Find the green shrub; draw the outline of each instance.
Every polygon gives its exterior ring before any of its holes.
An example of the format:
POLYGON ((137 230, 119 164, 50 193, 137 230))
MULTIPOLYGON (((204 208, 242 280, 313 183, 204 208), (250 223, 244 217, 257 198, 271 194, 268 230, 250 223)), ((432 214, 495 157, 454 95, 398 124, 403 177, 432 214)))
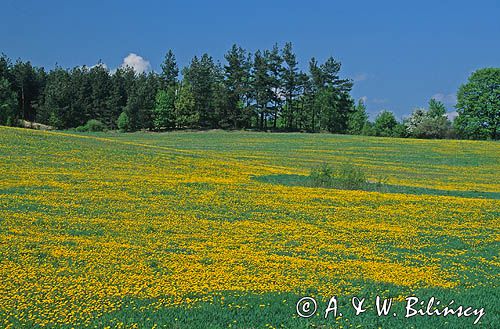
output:
POLYGON ((364 171, 360 168, 352 164, 342 164, 336 172, 336 176, 335 178, 338 182, 341 188, 350 189, 362 189, 365 184, 366 184, 367 180, 364 171))
POLYGON ((78 126, 78 127, 74 129, 79 132, 97 132, 106 131, 107 129, 105 125, 100 121, 99 120, 91 119, 83 126, 78 126))
POLYGON ((334 174, 333 170, 327 163, 323 163, 323 164, 317 167, 312 169, 310 176, 313 186, 318 187, 332 187, 333 185, 334 174))
POLYGON ((352 164, 348 163, 341 164, 338 168, 333 168, 325 163, 311 171, 310 178, 311 182, 314 187, 330 187, 344 189, 363 189, 367 183, 366 175, 362 169, 352 164))
POLYGON ((101 122, 102 121, 91 119, 86 124, 87 130, 91 132, 98 132, 107 130, 106 125, 101 122))

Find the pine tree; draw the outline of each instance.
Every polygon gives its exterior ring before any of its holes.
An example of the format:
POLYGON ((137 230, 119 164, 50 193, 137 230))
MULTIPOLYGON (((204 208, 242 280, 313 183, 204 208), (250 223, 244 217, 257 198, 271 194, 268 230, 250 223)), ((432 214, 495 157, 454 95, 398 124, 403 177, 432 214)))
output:
POLYGON ((16 93, 12 89, 10 82, 4 77, 0 77, 0 125, 15 125, 15 118, 17 110, 17 104, 16 93))
POLYGON ((76 127, 78 125, 74 120, 72 110, 73 95, 71 87, 71 76, 67 71, 59 67, 58 67, 48 74, 45 88, 43 94, 44 101, 37 115, 37 120, 43 123, 49 124, 58 128, 76 127))
MULTIPOLYGON (((353 109, 353 102, 349 94, 352 87, 352 81, 338 78, 341 65, 331 57, 326 60, 324 64, 319 65, 313 57, 309 64, 309 68, 311 76, 314 101, 313 99, 312 121, 316 121, 316 117, 318 117, 319 125, 319 129, 324 129, 336 133, 346 133, 348 129, 348 123, 349 117, 353 109)), ((312 124, 315 129, 315 122, 312 124)))
MULTIPOLYGON (((127 91, 127 80, 129 72, 130 68, 118 68, 111 76, 111 87, 110 94, 108 100, 108 106, 110 110, 111 118, 110 128, 117 128, 117 120, 119 116, 123 111, 127 103, 128 92, 127 91)), ((132 74, 132 80, 134 77, 132 74)))
POLYGON ((160 88, 165 90, 169 87, 175 86, 177 84, 177 80, 179 72, 178 66, 177 65, 175 56, 172 50, 169 50, 166 54, 163 62, 161 66, 162 71, 160 75, 160 88))
POLYGON ((311 84, 309 97, 310 109, 311 114, 310 117, 311 121, 310 126, 311 131, 313 132, 317 131, 317 127, 319 122, 320 110, 318 95, 319 93, 324 87, 323 77, 321 69, 318 64, 318 63, 314 57, 309 61, 309 72, 311 84))
POLYGON ((310 99, 311 91, 311 81, 309 76, 305 72, 300 72, 298 76, 298 80, 299 94, 296 101, 296 125, 299 130, 310 130, 309 123, 311 122, 310 117, 312 115, 311 102, 311 97, 310 99))
POLYGON ((366 125, 368 121, 368 115, 366 111, 366 107, 362 99, 360 99, 357 105, 352 113, 350 113, 348 123, 348 133, 356 135, 362 134, 363 129, 366 125))
POLYGON ((254 55, 253 76, 253 92, 255 99, 255 103, 258 125, 260 129, 264 129, 266 122, 268 111, 268 103, 272 100, 271 80, 268 71, 269 65, 268 67, 267 56, 263 55, 259 49, 254 55))
POLYGON ((67 127, 74 127, 83 125, 95 116, 92 101, 92 83, 88 68, 84 66, 85 67, 76 67, 69 72, 71 77, 71 88, 72 99, 70 112, 71 114, 71 124, 67 127))
POLYGON ((218 125, 219 119, 216 115, 216 111, 214 103, 216 84, 221 82, 223 75, 221 67, 217 65, 213 61, 212 57, 207 54, 203 54, 200 60, 195 55, 189 67, 185 68, 184 73, 185 78, 191 87, 190 87, 195 103, 195 109, 198 114, 200 120, 199 125, 202 127, 216 128, 218 125))
POLYGON ((246 100, 245 98, 247 94, 250 82, 250 66, 248 63, 248 56, 245 50, 235 44, 225 55, 227 63, 224 67, 225 84, 227 96, 226 99, 227 113, 224 113, 224 117, 221 117, 221 126, 230 126, 234 128, 240 127, 244 123, 245 119, 243 112, 243 105, 246 100))
POLYGON ((292 45, 290 42, 287 42, 284 47, 282 51, 282 57, 284 62, 284 66, 282 70, 282 89, 286 99, 285 116, 286 127, 289 129, 294 129, 294 117, 295 115, 293 102, 297 94, 298 88, 298 64, 296 56, 293 52, 292 45))
POLYGON ((282 83, 281 79, 282 75, 282 71, 283 59, 280 54, 278 45, 276 43, 268 54, 268 63, 270 79, 270 84, 272 92, 272 111, 273 128, 277 129, 277 124, 278 118, 281 114, 282 108, 282 94, 281 96, 282 83))
POLYGON ((110 127, 114 122, 112 111, 109 106, 110 93, 112 84, 107 68, 99 62, 98 64, 92 67, 88 72, 91 85, 91 98, 92 114, 91 119, 95 119, 103 122, 106 126, 110 127))
POLYGON ((34 121, 36 117, 36 111, 44 85, 46 76, 45 71, 41 68, 36 68, 32 66, 30 62, 23 62, 19 59, 12 67, 10 71, 13 78, 13 87, 17 94, 19 107, 18 113, 16 117, 30 121, 34 121))

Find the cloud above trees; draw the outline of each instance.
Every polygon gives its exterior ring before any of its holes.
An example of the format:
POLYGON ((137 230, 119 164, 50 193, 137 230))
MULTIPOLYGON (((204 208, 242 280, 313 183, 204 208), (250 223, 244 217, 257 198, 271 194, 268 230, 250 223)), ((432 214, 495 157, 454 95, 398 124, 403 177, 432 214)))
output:
POLYGON ((146 60, 141 56, 138 55, 134 53, 130 53, 130 54, 126 56, 123 60, 121 67, 128 67, 132 68, 135 72, 139 74, 150 71, 151 67, 150 62, 146 60))

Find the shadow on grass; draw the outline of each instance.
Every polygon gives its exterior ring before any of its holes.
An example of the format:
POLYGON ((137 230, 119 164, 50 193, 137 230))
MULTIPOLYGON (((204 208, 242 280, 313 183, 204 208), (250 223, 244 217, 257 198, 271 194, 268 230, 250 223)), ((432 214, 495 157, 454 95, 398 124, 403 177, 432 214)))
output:
MULTIPOLYGON (((422 195, 451 196, 469 198, 477 198, 500 199, 500 192, 468 191, 446 190, 409 186, 374 183, 366 183, 360 190, 376 192, 405 194, 422 195)), ((316 187, 309 176, 300 175, 277 174, 279 175, 253 176, 253 180, 265 183, 280 185, 291 186, 316 187)))

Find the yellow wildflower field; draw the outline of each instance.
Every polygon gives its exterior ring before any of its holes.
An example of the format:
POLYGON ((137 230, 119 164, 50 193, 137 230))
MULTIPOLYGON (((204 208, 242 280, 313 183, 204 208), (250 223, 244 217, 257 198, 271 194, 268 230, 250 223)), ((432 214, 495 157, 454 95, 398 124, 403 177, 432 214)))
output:
POLYGON ((490 142, 406 140, 330 135, 276 134, 232 132, 194 132, 78 135, 73 133, 46 132, 0 127, 0 327, 46 326, 99 327, 104 323, 114 326, 147 327, 146 323, 113 321, 113 314, 132 305, 129 300, 142 300, 141 312, 174 307, 187 309, 213 301, 214 296, 287 293, 301 295, 309 291, 321 296, 357 294, 370 286, 385 285, 394 287, 399 297, 423 289, 498 289, 500 201, 496 196, 500 190, 500 143, 490 142), (313 165, 326 161, 332 163, 350 160, 366 169, 372 179, 384 175, 391 184, 430 188, 443 191, 482 191, 495 197, 476 197, 430 194, 386 193, 329 189, 266 183, 254 177, 274 175, 306 175, 313 165))

